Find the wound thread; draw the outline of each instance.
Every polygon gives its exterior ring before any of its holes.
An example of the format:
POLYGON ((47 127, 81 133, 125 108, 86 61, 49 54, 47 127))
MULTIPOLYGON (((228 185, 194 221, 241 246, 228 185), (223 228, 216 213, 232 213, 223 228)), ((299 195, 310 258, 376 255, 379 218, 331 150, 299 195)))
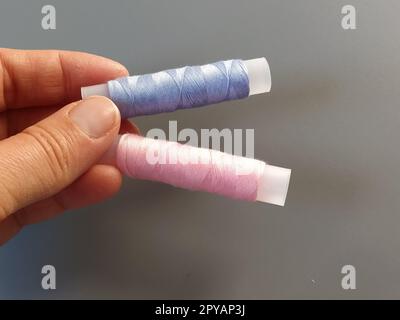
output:
POLYGON ((125 77, 109 81, 107 84, 110 97, 119 109, 122 118, 126 118, 144 115, 148 115, 166 112, 170 112, 180 109, 193 108, 225 101, 245 98, 249 96, 249 78, 247 68, 242 60, 235 59, 208 64, 201 66, 188 66, 176 69, 172 69, 151 74, 136 76, 125 77))
POLYGON ((256 201, 259 183, 264 171, 266 164, 262 161, 237 156, 210 149, 200 148, 162 140, 156 140, 132 134, 123 134, 119 141, 116 152, 116 160, 117 166, 125 175, 135 178, 163 182, 174 186, 191 190, 203 191, 218 194, 236 199, 251 201, 256 201), (154 161, 157 157, 158 162, 154 161))

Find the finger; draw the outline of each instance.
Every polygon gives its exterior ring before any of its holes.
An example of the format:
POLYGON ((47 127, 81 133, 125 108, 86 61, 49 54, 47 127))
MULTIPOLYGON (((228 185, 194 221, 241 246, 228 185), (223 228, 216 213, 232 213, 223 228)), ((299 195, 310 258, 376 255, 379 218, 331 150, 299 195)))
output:
POLYGON ((127 133, 131 133, 140 135, 141 134, 139 128, 134 123, 129 121, 125 119, 121 121, 120 129, 119 133, 122 134, 127 133))
POLYGON ((51 197, 33 204, 15 213, 20 224, 25 225, 34 223, 48 219, 66 210, 75 209, 90 205, 106 199, 115 194, 120 189, 122 178, 120 171, 115 167, 104 165, 95 165, 77 180, 59 193, 51 197))
POLYGON ((0 128, 3 130, 0 130, 0 140, 5 138, 16 134, 22 131, 28 127, 40 121, 49 116, 60 109, 61 107, 53 107, 43 107, 29 108, 13 109, 5 111, 0 113, 0 128))
MULTIPOLYGON (((38 107, 36 108, 29 108, 10 110, 0 113, 0 140, 16 134, 22 131, 28 127, 40 121, 49 116, 61 108, 59 107, 38 107)), ((126 119, 121 121, 119 134, 128 133, 140 134, 140 129, 133 123, 126 119)))
POLYGON ((80 87, 93 84, 100 83, 128 74, 126 68, 116 62, 106 58, 86 53, 67 51, 45 50, 20 50, 0 48, 0 111, 10 108, 17 108, 29 106, 37 106, 62 105, 80 99, 80 87))
POLYGON ((12 237, 21 230, 23 226, 45 220, 55 216, 66 210, 74 209, 82 207, 105 200, 115 194, 119 189, 121 185, 121 173, 115 167, 102 165, 95 165, 89 169, 86 173, 68 187, 52 197, 38 202, 20 210, 6 218, 0 225, 0 245, 12 237))
POLYGON ((93 97, 79 102, 70 104, 49 117, 18 134, 0 142, 0 193, 2 197, 0 203, 0 221, 9 215, 30 204, 49 197, 59 192, 88 170, 103 154, 112 144, 118 134, 120 118, 118 110, 111 100, 104 97, 93 97))

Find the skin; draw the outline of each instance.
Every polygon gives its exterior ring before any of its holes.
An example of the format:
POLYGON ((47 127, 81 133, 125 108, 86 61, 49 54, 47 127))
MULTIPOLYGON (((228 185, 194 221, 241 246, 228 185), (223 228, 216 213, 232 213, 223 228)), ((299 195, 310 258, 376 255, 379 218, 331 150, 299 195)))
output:
POLYGON ((0 48, 0 246, 20 231, 24 226, 51 218, 67 210, 78 208, 102 201, 112 196, 119 190, 121 183, 121 174, 114 166, 98 164, 101 157, 111 145, 118 133, 129 132, 138 133, 138 129, 127 121, 116 121, 114 125, 103 138, 93 139, 80 133, 67 118, 69 113, 80 98, 80 87, 104 82, 108 80, 128 75, 127 69, 115 61, 86 53, 49 50, 17 50, 0 48))

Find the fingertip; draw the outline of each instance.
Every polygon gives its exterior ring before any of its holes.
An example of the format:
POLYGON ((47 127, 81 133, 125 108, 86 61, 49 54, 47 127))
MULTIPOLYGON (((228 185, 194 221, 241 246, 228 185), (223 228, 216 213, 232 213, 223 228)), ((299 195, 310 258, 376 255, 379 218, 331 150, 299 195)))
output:
POLYGON ((106 57, 84 52, 62 51, 62 59, 64 62, 65 68, 70 75, 71 82, 70 95, 74 100, 79 99, 81 87, 104 83, 111 80, 129 75, 127 68, 119 62, 106 57))
MULTIPOLYGON (((119 130, 120 124, 120 113, 113 101, 103 96, 92 96, 80 101, 77 104, 73 105, 71 109, 67 111, 68 116, 79 129, 91 138, 103 138, 111 132, 116 136, 119 130)), ((103 141, 108 144, 112 141, 108 139, 103 141)))
POLYGON ((92 70, 98 76, 105 76, 109 80, 118 77, 125 76, 129 75, 129 72, 125 66, 118 62, 107 57, 92 54, 88 53, 81 53, 86 56, 85 58, 89 67, 89 70, 92 70))
POLYGON ((92 175, 97 175, 97 179, 102 182, 102 186, 98 184, 94 186, 92 186, 92 190, 95 190, 97 194, 102 196, 104 199, 114 195, 120 190, 122 183, 122 175, 120 171, 116 167, 109 165, 95 165, 92 169, 92 175))

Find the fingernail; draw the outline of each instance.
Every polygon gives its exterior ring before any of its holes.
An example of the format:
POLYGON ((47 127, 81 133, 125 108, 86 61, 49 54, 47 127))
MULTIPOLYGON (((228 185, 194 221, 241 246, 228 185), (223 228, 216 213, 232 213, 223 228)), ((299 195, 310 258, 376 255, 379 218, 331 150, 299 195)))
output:
POLYGON ((73 122, 86 134, 92 138, 100 138, 114 127, 119 118, 119 111, 112 101, 104 97, 92 97, 81 101, 70 111, 69 115, 73 122))

